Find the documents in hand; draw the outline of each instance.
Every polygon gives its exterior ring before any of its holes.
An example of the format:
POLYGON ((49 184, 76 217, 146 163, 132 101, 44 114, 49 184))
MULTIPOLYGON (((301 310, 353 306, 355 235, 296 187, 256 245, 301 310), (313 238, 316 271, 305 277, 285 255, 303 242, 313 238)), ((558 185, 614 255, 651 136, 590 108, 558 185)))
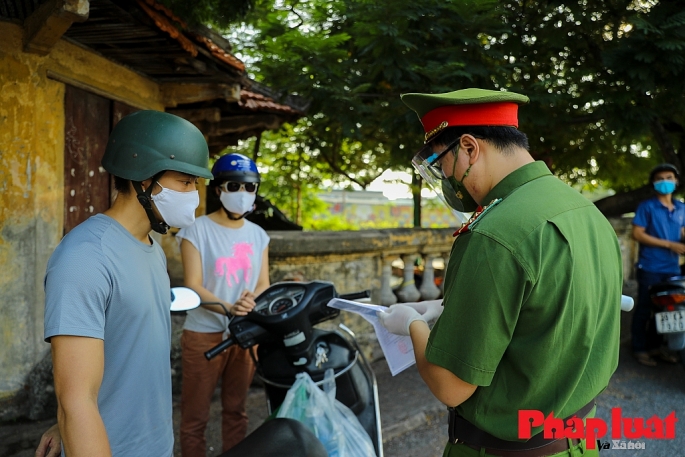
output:
POLYGON ((380 311, 386 311, 388 307, 379 305, 367 304, 337 298, 332 300, 327 304, 330 307, 359 314, 373 326, 377 336, 379 343, 389 367, 391 374, 394 376, 409 367, 415 364, 415 360, 412 342, 410 336, 401 336, 390 333, 380 322, 376 313, 380 311))

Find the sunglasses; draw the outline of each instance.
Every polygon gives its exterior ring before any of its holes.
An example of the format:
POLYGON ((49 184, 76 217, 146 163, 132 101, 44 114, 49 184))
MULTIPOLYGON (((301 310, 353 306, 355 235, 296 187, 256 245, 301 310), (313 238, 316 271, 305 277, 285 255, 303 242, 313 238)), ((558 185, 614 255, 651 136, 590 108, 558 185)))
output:
POLYGON ((225 182, 218 186, 224 192, 237 192, 243 190, 250 193, 255 193, 260 183, 255 183, 249 182, 245 183, 231 182, 225 182))

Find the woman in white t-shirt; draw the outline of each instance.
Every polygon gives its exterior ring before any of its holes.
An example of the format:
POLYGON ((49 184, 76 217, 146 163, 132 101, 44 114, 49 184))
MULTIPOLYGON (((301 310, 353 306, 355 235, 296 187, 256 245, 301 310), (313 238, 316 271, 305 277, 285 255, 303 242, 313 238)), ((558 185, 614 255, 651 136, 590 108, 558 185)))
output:
MULTIPOLYGON (((181 248, 185 285, 198 293, 204 302, 221 302, 232 316, 246 315, 255 305, 254 298, 269 286, 268 263, 268 249, 269 237, 263 229, 243 218, 253 210, 260 178, 256 165, 251 159, 239 154, 228 154, 217 160, 212 170, 213 177, 208 191, 217 193, 223 207, 208 215, 197 218, 193 226, 179 231, 177 235, 181 248)), ((206 453, 205 430, 209 417, 210 402, 218 381, 221 379, 223 453, 245 437, 247 429, 246 396, 255 371, 254 363, 248 351, 234 345, 209 362, 205 358, 203 353, 226 338, 229 319, 220 305, 204 305, 199 308, 188 312, 181 340, 182 356, 182 384, 180 438, 183 457, 204 457, 206 453)))

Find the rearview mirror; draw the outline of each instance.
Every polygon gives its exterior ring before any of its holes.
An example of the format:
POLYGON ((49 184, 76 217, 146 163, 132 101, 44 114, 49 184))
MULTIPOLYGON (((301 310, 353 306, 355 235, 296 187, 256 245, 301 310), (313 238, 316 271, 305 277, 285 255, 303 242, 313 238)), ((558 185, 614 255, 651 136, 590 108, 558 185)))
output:
POLYGON ((200 306, 201 300, 200 296, 194 290, 184 287, 175 287, 171 289, 171 304, 170 311, 175 312, 188 311, 196 308, 200 306))

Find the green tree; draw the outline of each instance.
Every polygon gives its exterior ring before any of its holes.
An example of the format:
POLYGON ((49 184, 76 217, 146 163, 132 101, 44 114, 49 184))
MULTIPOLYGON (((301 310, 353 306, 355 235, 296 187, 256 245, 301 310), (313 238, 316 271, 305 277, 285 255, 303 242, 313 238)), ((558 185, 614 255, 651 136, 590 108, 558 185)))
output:
POLYGON ((530 96, 532 105, 521 110, 521 128, 529 134, 532 151, 551 166, 555 172, 570 182, 612 188, 619 193, 596 203, 606 215, 617 215, 634 210, 639 201, 649 195, 650 190, 646 183, 648 170, 658 162, 668 161, 683 169, 683 104, 685 93, 682 82, 685 77, 685 10, 681 1, 606 0, 602 1, 577 0, 565 2, 547 1, 515 1, 502 4, 502 19, 511 29, 492 43, 501 50, 506 63, 514 65, 514 72, 494 73, 497 86, 523 92, 530 96))
POLYGON ((499 19, 492 11, 493 2, 442 1, 358 0, 309 0, 294 2, 259 0, 244 22, 232 29, 231 38, 237 50, 249 62, 255 78, 287 94, 296 94, 311 101, 305 129, 298 129, 295 136, 284 133, 281 137, 282 143, 296 143, 299 151, 305 152, 309 160, 325 166, 313 168, 307 177, 317 182, 317 173, 334 182, 348 182, 364 188, 387 169, 411 171, 410 162, 414 152, 421 146, 422 131, 415 115, 402 104, 399 97, 401 93, 422 90, 447 91, 457 86, 489 84, 489 66, 502 58, 483 48, 486 39, 479 33, 481 29, 495 30, 500 26, 499 19))
POLYGON ((162 3, 171 9, 174 13, 182 18, 191 25, 207 25, 220 28, 226 28, 242 17, 252 8, 253 0, 231 0, 227 1, 223 0, 161 0, 162 3))
POLYGON ((529 134, 533 153, 567 181, 588 187, 609 186, 620 193, 597 204, 607 215, 630 211, 650 190, 644 186, 647 170, 657 162, 668 161, 684 168, 682 147, 685 56, 685 11, 679 1, 602 0, 489 2, 368 0, 279 2, 260 0, 242 26, 253 30, 237 47, 254 61, 256 76, 288 93, 295 93, 312 100, 308 128, 300 133, 312 159, 326 164, 331 173, 364 187, 386 168, 406 169, 413 152, 420 144, 421 130, 413 114, 400 103, 399 93, 415 91, 441 92, 469 86, 505 88, 530 95, 531 104, 521 110, 521 129, 529 134))

